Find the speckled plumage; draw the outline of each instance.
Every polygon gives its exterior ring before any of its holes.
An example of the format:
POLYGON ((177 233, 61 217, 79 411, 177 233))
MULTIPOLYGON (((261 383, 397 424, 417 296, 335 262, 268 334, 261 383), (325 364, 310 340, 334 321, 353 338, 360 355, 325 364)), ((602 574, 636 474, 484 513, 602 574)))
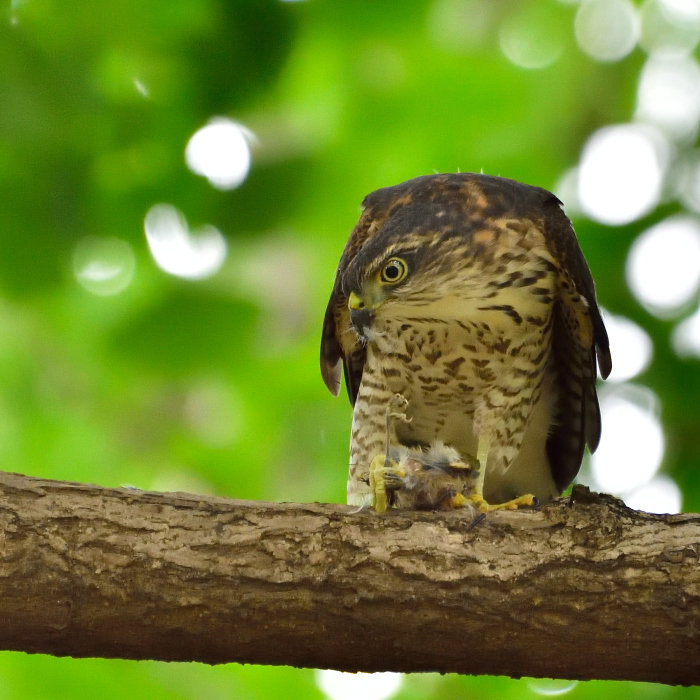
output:
POLYGON ((363 503, 368 498, 367 471, 374 457, 396 446, 428 448, 438 441, 465 455, 486 454, 484 493, 487 501, 504 501, 530 492, 546 503, 568 486, 579 471, 585 444, 593 451, 600 437, 600 416, 596 393, 596 356, 604 378, 612 368, 606 332, 596 302, 593 281, 572 227, 555 196, 545 190, 502 178, 467 173, 425 176, 377 191, 364 198, 362 214, 341 257, 324 324, 320 362, 324 379, 332 393, 339 394, 341 363, 354 412, 351 437, 348 503, 363 503), (407 421, 393 421, 387 430, 386 409, 394 394, 405 396, 407 421), (395 285, 379 279, 389 259, 398 259, 408 268, 406 277, 395 285), (349 299, 361 305, 350 316, 349 299))

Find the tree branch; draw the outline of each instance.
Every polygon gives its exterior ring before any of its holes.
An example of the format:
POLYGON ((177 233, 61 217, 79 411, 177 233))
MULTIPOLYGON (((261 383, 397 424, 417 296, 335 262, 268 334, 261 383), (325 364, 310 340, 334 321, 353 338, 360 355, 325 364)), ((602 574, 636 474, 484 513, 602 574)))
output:
POLYGON ((680 684, 700 683, 700 515, 655 516, 629 510, 616 500, 577 489, 573 496, 536 512, 498 512, 474 527, 461 513, 391 512, 382 516, 337 505, 263 503, 99 487, 0 474, 0 648, 65 656, 275 664, 368 671, 430 671, 587 679, 621 679, 680 684))

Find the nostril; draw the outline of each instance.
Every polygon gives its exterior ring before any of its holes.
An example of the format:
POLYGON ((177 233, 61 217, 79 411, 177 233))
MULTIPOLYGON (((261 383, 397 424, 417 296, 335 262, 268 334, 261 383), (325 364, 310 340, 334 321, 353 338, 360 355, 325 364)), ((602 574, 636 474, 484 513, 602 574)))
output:
POLYGON ((349 296, 348 301, 348 306, 351 311, 357 311, 366 309, 366 305, 363 299, 356 293, 352 292, 349 296))

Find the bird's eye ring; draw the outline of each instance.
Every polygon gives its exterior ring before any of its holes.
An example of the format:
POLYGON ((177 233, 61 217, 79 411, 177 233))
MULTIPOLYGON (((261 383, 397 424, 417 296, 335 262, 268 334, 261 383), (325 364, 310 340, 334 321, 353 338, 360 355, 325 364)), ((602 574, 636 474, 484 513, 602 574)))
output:
POLYGON ((395 284, 402 281, 406 276, 408 272, 408 268, 405 262, 399 258, 391 258, 383 267, 380 274, 380 280, 384 283, 391 284, 395 284))

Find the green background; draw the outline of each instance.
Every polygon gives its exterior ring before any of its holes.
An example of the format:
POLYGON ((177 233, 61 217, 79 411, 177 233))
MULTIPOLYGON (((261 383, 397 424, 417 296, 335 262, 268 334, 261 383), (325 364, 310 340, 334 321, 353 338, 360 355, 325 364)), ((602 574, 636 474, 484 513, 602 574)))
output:
MULTIPOLYGON (((548 0, 533 2, 489 0, 489 20, 467 39, 436 36, 441 4, 422 0, 311 0, 295 3, 261 0, 5 0, 0 25, 0 469, 44 477, 159 490, 185 490, 249 499, 300 501, 344 501, 350 409, 346 398, 332 399, 319 377, 317 353, 321 320, 340 254, 367 192, 422 174, 461 170, 503 175, 550 189, 577 160, 587 137, 600 126, 630 121, 644 53, 638 48, 618 63, 596 63, 576 46, 573 28, 575 6, 548 0), (180 208, 193 228, 211 223, 226 236, 230 252, 221 271, 206 281, 189 281, 166 274, 155 265, 144 235, 144 214, 159 201, 180 208), (236 119, 258 135, 250 174, 238 189, 221 192, 186 167, 183 153, 190 136, 216 115, 236 119), (79 285, 74 269, 75 246, 88 236, 126 240, 137 259, 133 282, 119 294, 99 297, 79 285), (498 26, 505 21, 532 27, 539 40, 555 37, 564 49, 557 62, 539 71, 514 66, 498 48, 498 26), (147 87, 147 96, 136 90, 134 79, 147 87)), ((312 670, 60 659, 0 653, 0 698, 322 698, 312 670)), ((611 228, 578 218, 576 227, 605 308, 637 321, 655 340, 654 362, 638 380, 659 394, 668 453, 662 468, 682 486, 685 510, 700 510, 699 362, 676 358, 669 345, 673 322, 654 319, 634 300, 623 279, 625 255, 637 233, 681 206, 670 203, 630 226, 611 228)), ((407 677, 398 698, 538 697, 525 680, 421 675, 407 677)), ((567 697, 643 698, 700 697, 696 691, 641 684, 581 683, 567 697)))

